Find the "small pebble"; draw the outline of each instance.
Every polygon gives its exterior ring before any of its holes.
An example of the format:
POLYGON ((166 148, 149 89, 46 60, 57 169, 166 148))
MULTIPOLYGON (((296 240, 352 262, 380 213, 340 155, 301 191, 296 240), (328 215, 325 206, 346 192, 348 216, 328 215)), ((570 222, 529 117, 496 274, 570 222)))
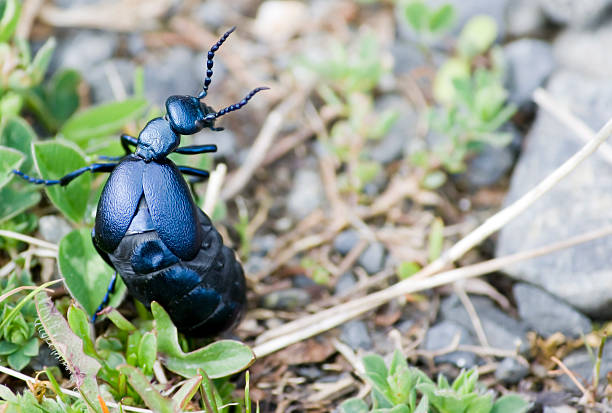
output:
POLYGON ((370 275, 380 272, 384 266, 385 254, 386 256, 385 248, 383 244, 379 242, 376 242, 369 245, 367 249, 362 253, 358 260, 358 264, 362 266, 366 271, 370 275))
POLYGON ((311 302, 311 298, 307 291, 297 288, 289 288, 289 289, 271 292, 262 298, 262 307, 269 309, 278 310, 293 311, 304 307, 311 302))
POLYGON ((353 320, 342 325, 341 330, 340 340, 352 348, 353 350, 362 349, 368 350, 372 348, 372 340, 365 322, 361 320, 353 320))

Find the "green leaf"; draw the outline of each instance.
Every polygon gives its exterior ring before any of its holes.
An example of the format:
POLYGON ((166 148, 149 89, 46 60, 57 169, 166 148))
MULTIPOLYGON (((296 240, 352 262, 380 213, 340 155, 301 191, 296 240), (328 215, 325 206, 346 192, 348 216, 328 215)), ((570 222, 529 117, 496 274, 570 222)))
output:
POLYGON ((0 189, 0 198, 3 202, 0 202, 0 223, 14 217, 32 206, 37 204, 40 200, 41 196, 38 190, 34 187, 29 185, 23 186, 18 186, 14 182, 0 189))
POLYGON ((340 405, 340 407, 343 413, 368 413, 369 409, 368 405, 362 400, 357 398, 353 398, 345 401, 340 405))
POLYGON ((79 389, 81 393, 85 398, 88 404, 94 411, 99 412, 99 409, 93 407, 98 394, 98 388, 96 380, 96 375, 101 366, 97 360, 87 355, 83 351, 83 343, 70 329, 68 324, 55 307, 53 303, 46 293, 40 291, 36 296, 35 302, 40 321, 40 324, 46 335, 46 340, 62 359, 67 369, 71 372, 73 381, 79 389))
POLYGON ((153 370, 153 365, 156 359, 157 353, 157 341, 156 337, 153 332, 148 332, 142 336, 139 344, 138 351, 138 364, 139 366, 145 374, 152 374, 153 370))
POLYGON ((4 341, 0 341, 0 355, 4 355, 2 356, 8 355, 13 353, 19 349, 19 345, 18 344, 2 340, 4 341))
POLYGON ((407 261, 403 261, 398 265, 397 273, 400 279, 405 279, 410 277, 420 271, 421 267, 418 263, 414 262, 407 261))
POLYGON ((75 142, 81 147, 85 148, 89 139, 111 135, 116 133, 128 122, 135 119, 144 112, 147 106, 147 101, 143 98, 133 98, 119 102, 115 102, 97 106, 78 112, 65 123, 60 132, 65 138, 75 142))
POLYGON ((417 32, 421 32, 427 25, 429 17, 430 10, 424 2, 416 0, 417 1, 412 1, 406 6, 405 11, 405 15, 408 22, 413 29, 417 32))
MULTIPOLYGON (((196 376, 193 378, 185 381, 179 389, 172 397, 173 402, 181 409, 185 409, 187 405, 197 392, 199 388, 202 383, 203 377, 201 376, 196 376)), ((246 392, 246 386, 245 389, 246 392)))
POLYGON ((17 150, 8 147, 0 146, 0 188, 7 184, 15 175, 12 171, 19 168, 23 161, 25 157, 22 153, 17 150))
POLYGON ((120 312, 113 308, 109 312, 105 314, 113 324, 118 328, 123 331, 132 332, 136 330, 136 327, 123 316, 120 312))
POLYGON ((18 116, 22 109, 24 100, 22 96, 18 93, 11 91, 7 91, 0 99, 0 112, 1 118, 18 116))
POLYGON ((8 356, 7 359, 9 366, 15 370, 20 371, 27 366, 31 358, 30 356, 25 355, 22 347, 20 349, 13 353, 8 356))
POLYGON ((478 55, 485 53, 493 44, 497 36, 497 25, 495 21, 492 17, 485 15, 479 15, 473 17, 466 23, 461 32, 458 41, 458 50, 461 56, 470 59, 478 55))
POLYGON ((209 377, 214 378, 224 377, 246 369, 254 362, 255 357, 251 349, 242 343, 230 340, 221 340, 189 353, 184 353, 179 345, 177 331, 165 310, 158 303, 152 302, 151 308, 155 321, 155 327, 159 357, 168 369, 187 378, 195 377, 198 369, 204 370, 209 377))
POLYGON ((454 7, 450 4, 445 4, 435 11, 429 18, 429 30, 433 33, 441 32, 450 28, 455 20, 455 11, 454 7))
POLYGON ((25 343, 22 348, 23 352, 23 354, 30 357, 34 357, 38 355, 40 342, 39 342, 38 338, 34 337, 33 337, 25 343))
MULTIPOLYGON (((34 157, 37 168, 42 179, 59 179, 67 174, 87 165, 83 155, 70 144, 56 140, 36 143, 33 146, 34 157)), ((45 186, 46 193, 55 206, 74 222, 80 222, 83 218, 87 205, 91 183, 91 174, 87 171, 65 186, 56 185, 52 186, 45 186)))
POLYGON ((438 70, 434 79, 433 91, 435 99, 440 103, 449 106, 455 103, 457 98, 457 92, 455 84, 456 79, 470 79, 470 70, 469 63, 462 59, 456 58, 451 58, 444 63, 438 70))
POLYGON ((509 394, 499 398, 494 404, 492 409, 490 413, 525 413, 531 408, 531 404, 526 401, 519 396, 515 394, 509 394))
POLYGON ((71 329, 83 342, 83 350, 85 354, 94 357, 98 357, 92 340, 90 334, 90 326, 87 316, 83 310, 73 304, 68 308, 67 317, 68 323, 71 329))
MULTIPOLYGON (((110 283, 112 271, 98 254, 92 243, 91 234, 88 229, 73 230, 63 238, 59 244, 58 261, 59 268, 65 283, 72 296, 78 301, 88 314, 93 314, 102 301, 110 283)), ((117 283, 115 287, 115 293, 111 295, 110 305, 117 306, 121 301, 126 292, 126 288, 121 279, 117 279, 117 283)))
POLYGON ((3 12, 0 21, 0 42, 5 42, 10 39, 16 29, 20 14, 21 5, 21 1, 17 0, 7 0, 0 3, 1 8, 3 12))
POLYGON ((46 90, 46 103, 52 114, 60 124, 64 123, 76 110, 79 105, 78 87, 81 82, 81 77, 77 70, 67 69, 55 74, 51 80, 46 90))
POLYGON ((435 218, 432 224, 429 235, 428 252, 429 257, 429 261, 431 262, 438 258, 441 254, 443 249, 444 240, 444 236, 443 232, 444 228, 444 224, 441 218, 435 218))
POLYGON ((155 412, 164 413, 172 413, 176 411, 175 407, 175 403, 171 400, 164 398, 152 385, 144 374, 135 367, 127 365, 118 366, 119 371, 126 376, 128 381, 141 397, 146 405, 155 412))
POLYGON ((7 120, 2 127, 0 134, 0 144, 17 150, 24 154, 25 159, 21 166, 21 170, 27 174, 31 173, 33 169, 33 160, 31 147, 32 142, 36 141, 36 135, 30 125, 23 119, 19 117, 12 117, 7 120))
POLYGON ((436 189, 441 187, 446 182, 447 176, 443 171, 439 170, 433 170, 435 171, 428 172, 423 178, 421 183, 424 188, 429 189, 436 189))
POLYGON ((42 82, 45 74, 56 46, 56 42, 54 38, 49 38, 45 43, 38 51, 33 60, 31 65, 28 68, 31 84, 32 86, 37 85, 42 82))

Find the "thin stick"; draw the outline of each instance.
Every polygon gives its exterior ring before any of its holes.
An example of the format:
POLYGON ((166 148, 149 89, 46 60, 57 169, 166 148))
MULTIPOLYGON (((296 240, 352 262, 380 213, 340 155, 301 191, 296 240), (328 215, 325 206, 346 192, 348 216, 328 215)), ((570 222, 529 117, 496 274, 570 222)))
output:
POLYGON ((216 204, 218 200, 222 185, 226 175, 227 170, 227 166, 221 162, 211 174, 208 185, 206 191, 203 210, 207 215, 212 216, 216 204))
POLYGON ((460 283, 456 283, 454 289, 467 312, 469 316, 475 331, 480 343, 484 347, 489 347, 488 339, 487 338, 479 316, 474 306, 466 292, 464 286, 460 283))
POLYGON ((16 232, 5 230, 0 230, 0 236, 8 238, 15 239, 31 244, 35 245, 55 251, 58 251, 58 245, 42 240, 22 234, 16 232))
MULTIPOLYGON (((543 89, 537 88, 533 94, 533 100, 542 108, 558 119, 572 130, 582 143, 586 143, 592 139, 595 133, 591 128, 580 119, 572 115, 568 108, 558 102, 550 93, 543 89)), ((605 142, 598 148, 598 154, 602 156, 607 162, 612 163, 612 146, 605 142)))
POLYGON ((587 389, 580 383, 572 372, 565 365, 561 360, 554 356, 551 356, 551 360, 561 368, 561 369, 570 379, 583 394, 583 396, 589 398, 589 393, 587 389))
POLYGON ((444 272, 428 278, 422 279, 409 278, 385 289, 361 298, 357 299, 286 324, 276 329, 270 330, 259 337, 271 336, 276 337, 255 346, 253 350, 257 357, 262 357, 290 345, 328 330, 377 307, 395 298, 405 295, 493 272, 512 264, 554 252, 606 236, 612 235, 612 225, 604 228, 576 236, 566 240, 539 248, 517 253, 476 264, 444 272), (279 336, 281 329, 284 334, 279 336))
POLYGON ((295 108, 305 99, 305 92, 297 93, 292 95, 282 102, 273 110, 269 113, 244 163, 238 171, 230 178, 221 194, 222 199, 226 200, 232 198, 244 188, 251 178, 257 168, 261 165, 280 130, 286 117, 295 108))

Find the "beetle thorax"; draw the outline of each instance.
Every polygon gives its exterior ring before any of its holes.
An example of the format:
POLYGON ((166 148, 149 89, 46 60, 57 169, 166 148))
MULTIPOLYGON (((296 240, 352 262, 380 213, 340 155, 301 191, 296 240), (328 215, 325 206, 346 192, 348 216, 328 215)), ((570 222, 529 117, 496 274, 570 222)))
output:
POLYGON ((138 138, 137 147, 135 154, 148 162, 152 160, 160 160, 164 158, 178 147, 180 143, 180 135, 173 131, 168 121, 162 118, 155 118, 149 122, 140 133, 138 138))

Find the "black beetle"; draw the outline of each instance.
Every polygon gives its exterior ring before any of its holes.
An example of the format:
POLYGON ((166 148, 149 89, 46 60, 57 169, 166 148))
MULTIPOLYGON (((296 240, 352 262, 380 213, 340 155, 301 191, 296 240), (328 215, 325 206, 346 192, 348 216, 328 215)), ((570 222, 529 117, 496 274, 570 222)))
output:
MULTIPOLYGON (((258 92, 268 88, 260 87, 253 90, 239 102, 217 112, 200 101, 206 96, 211 80, 214 54, 235 28, 223 35, 207 54, 207 71, 203 89, 198 96, 171 96, 166 101, 166 116, 149 121, 137 138, 123 134, 120 139, 127 154, 116 163, 93 164, 74 171, 57 180, 45 180, 30 177, 17 170, 12 171, 31 183, 49 185, 66 185, 84 172, 111 172, 99 200, 92 238, 95 247, 104 260, 120 274, 131 294, 148 307, 153 300, 159 302, 166 310, 179 330, 191 336, 205 337, 215 335, 232 327, 240 319, 246 304, 244 271, 231 250, 223 245, 223 240, 206 215, 195 205, 187 184, 181 173, 194 176, 196 181, 207 178, 209 172, 199 169, 176 165, 166 157, 171 153, 196 154, 216 151, 216 145, 199 145, 179 147, 181 134, 193 134, 205 128, 215 131, 223 130, 214 126, 216 119, 245 105, 258 92), (137 147, 132 154, 129 145, 137 147)), ((108 296, 114 287, 116 272, 107 294, 99 310, 108 302, 108 296)))

